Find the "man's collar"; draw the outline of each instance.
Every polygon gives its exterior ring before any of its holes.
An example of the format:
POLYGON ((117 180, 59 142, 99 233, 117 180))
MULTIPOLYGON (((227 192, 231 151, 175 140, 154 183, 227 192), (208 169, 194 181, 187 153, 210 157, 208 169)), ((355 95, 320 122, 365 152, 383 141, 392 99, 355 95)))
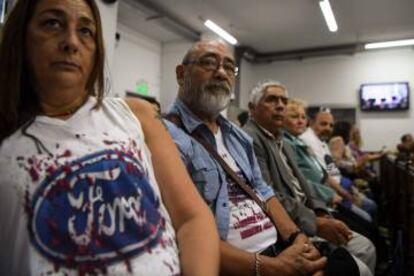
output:
POLYGON ((283 134, 283 132, 279 133, 281 134, 276 137, 277 136, 275 136, 269 131, 263 127, 257 122, 252 118, 249 120, 251 120, 253 124, 257 126, 264 134, 270 138, 275 140, 278 141, 282 140, 283 134))
POLYGON ((326 143, 326 142, 320 139, 312 127, 309 127, 309 128, 312 132, 316 138, 316 139, 322 143, 326 143))
POLYGON ((308 128, 311 133, 318 139, 320 138, 316 135, 316 133, 312 127, 310 125, 308 128))
MULTIPOLYGON (((193 133, 193 131, 201 125, 205 125, 203 121, 189 109, 186 105, 181 99, 177 98, 176 98, 169 112, 170 113, 176 114, 180 116, 183 126, 188 133, 193 133)), ((218 115, 217 121, 220 127, 227 129, 231 129, 233 127, 231 123, 227 120, 220 114, 218 115)))
POLYGON ((253 120, 253 123, 254 121, 257 125, 264 133, 266 135, 273 139, 276 139, 276 137, 269 131, 265 128, 260 125, 260 124, 253 120))

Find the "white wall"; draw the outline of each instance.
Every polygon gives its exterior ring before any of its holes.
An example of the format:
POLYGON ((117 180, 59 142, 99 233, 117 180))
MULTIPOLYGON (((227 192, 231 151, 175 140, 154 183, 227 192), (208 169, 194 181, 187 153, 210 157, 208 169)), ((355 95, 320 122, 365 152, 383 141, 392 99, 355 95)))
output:
POLYGON ((359 53, 353 56, 339 56, 309 59, 298 61, 276 62, 268 64, 253 65, 247 70, 242 70, 241 107, 246 108, 250 89, 258 81, 268 78, 279 80, 287 86, 291 97, 296 97, 305 100, 311 105, 327 105, 348 106, 357 107, 357 120, 361 128, 366 150, 376 150, 384 145, 391 147, 398 143, 401 135, 408 132, 414 133, 414 112, 413 87, 410 102, 411 109, 406 112, 378 113, 367 113, 359 112, 358 89, 362 83, 373 82, 402 81, 409 81, 411 86, 414 86, 414 51, 410 48, 366 52, 359 53))
POLYGON ((107 88, 110 94, 112 94, 112 86, 113 76, 112 71, 114 59, 115 34, 117 25, 118 7, 118 2, 111 4, 105 4, 101 1, 97 1, 100 12, 102 24, 106 55, 105 73, 106 77, 106 82, 109 86, 107 88))
POLYGON ((256 78, 253 69, 255 66, 253 65, 249 62, 244 59, 241 60, 241 61, 238 78, 240 79, 239 93, 240 93, 239 97, 240 101, 240 107, 244 109, 248 109, 247 106, 248 106, 250 91, 252 87, 255 83, 256 82, 256 78))
POLYGON ((160 96, 161 66, 161 43, 143 35, 119 23, 118 24, 117 31, 120 35, 120 39, 116 44, 114 57, 113 76, 113 88, 114 94, 123 97, 126 90, 135 91, 137 83, 144 82, 149 85, 149 96, 153 96, 159 100, 160 96))
MULTIPOLYGON (((414 51, 408 48, 358 53, 353 56, 339 56, 309 59, 298 61, 277 62, 268 64, 251 64, 242 60, 240 78, 240 107, 247 109, 249 91, 257 81, 269 78, 276 79, 287 85, 291 96, 306 100, 311 105, 331 105, 353 107, 357 109, 357 121, 362 130, 363 138, 365 142, 365 149, 376 150, 384 145, 391 147, 398 143, 401 135, 408 132, 414 133, 414 100, 412 95, 410 101, 411 109, 406 112, 378 113, 363 113, 358 110, 358 89, 361 84, 369 82, 408 81, 414 86, 414 51)), ((175 68, 193 43, 186 41, 181 41, 162 44, 120 25, 117 30, 121 33, 121 40, 115 49, 115 60, 113 70, 115 93, 121 96, 125 89, 134 90, 137 81, 145 78, 149 80, 151 94, 160 100, 162 110, 166 111, 176 97, 178 87, 175 77, 175 68)))
POLYGON ((165 43, 162 45, 161 76, 161 90, 160 97, 161 107, 162 111, 168 111, 169 106, 172 104, 177 94, 178 89, 178 85, 176 81, 175 73, 175 69, 177 65, 181 63, 182 59, 187 51, 191 47, 192 43, 187 41, 178 41, 180 42, 165 43))

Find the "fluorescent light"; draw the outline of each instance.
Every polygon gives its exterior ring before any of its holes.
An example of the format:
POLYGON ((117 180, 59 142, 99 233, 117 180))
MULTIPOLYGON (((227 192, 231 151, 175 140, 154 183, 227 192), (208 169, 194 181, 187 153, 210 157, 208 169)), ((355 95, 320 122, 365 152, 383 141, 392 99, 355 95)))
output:
POLYGON ((365 44, 364 48, 367 49, 375 49, 382 48, 397 47, 414 45, 414 39, 407 39, 405 40, 388 41, 384 42, 372 43, 365 44))
POLYGON ((6 1, 2 1, 2 4, 0 18, 0 24, 3 24, 4 23, 5 15, 6 1))
POLYGON ((325 1, 320 1, 319 4, 325 19, 327 25, 329 30, 332 32, 336 32, 338 29, 338 27, 330 4, 328 0, 323 0, 325 1))
POLYGON ((238 43, 237 39, 223 29, 211 20, 206 20, 204 23, 204 25, 217 34, 232 45, 236 45, 238 43))

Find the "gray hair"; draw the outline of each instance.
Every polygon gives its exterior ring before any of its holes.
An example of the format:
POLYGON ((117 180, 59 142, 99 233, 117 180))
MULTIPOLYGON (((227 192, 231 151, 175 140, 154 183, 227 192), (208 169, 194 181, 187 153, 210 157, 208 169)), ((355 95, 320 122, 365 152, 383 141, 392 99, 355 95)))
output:
POLYGON ((198 51, 200 51, 200 46, 208 44, 220 44, 225 45, 228 49, 228 45, 225 42, 221 40, 216 40, 213 39, 209 40, 201 40, 194 43, 187 51, 185 55, 182 60, 182 64, 183 64, 191 60, 198 51))
POLYGON ((285 92, 287 97, 288 95, 288 91, 285 85, 284 85, 280 82, 273 80, 265 80, 257 83, 252 89, 250 95, 250 103, 254 104, 256 105, 261 98, 262 98, 265 91, 268 87, 276 86, 282 88, 285 92))

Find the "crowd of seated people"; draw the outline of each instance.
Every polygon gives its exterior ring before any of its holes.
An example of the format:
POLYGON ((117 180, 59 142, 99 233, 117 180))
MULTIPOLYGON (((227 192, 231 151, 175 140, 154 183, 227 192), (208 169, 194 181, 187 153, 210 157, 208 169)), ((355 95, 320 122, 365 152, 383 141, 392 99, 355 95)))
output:
POLYGON ((252 91, 249 106, 251 118, 244 128, 253 139, 254 148, 263 175, 267 183, 272 186, 279 196, 284 207, 309 236, 320 237, 336 245, 342 246, 355 257, 361 275, 368 275, 375 269, 375 249, 371 242, 363 236, 351 231, 347 225, 341 221, 334 218, 333 214, 315 190, 320 185, 315 185, 309 178, 302 174, 295 159, 294 154, 289 142, 284 139, 285 115, 288 98, 286 87, 278 82, 270 80, 259 83, 252 91))
POLYGON ((358 198, 354 197, 356 193, 355 186, 351 179, 342 173, 335 162, 328 144, 329 140, 332 135, 334 123, 334 115, 327 110, 319 111, 310 119, 309 126, 305 132, 300 137, 312 150, 320 163, 327 173, 338 184, 332 187, 338 187, 336 191, 341 192, 339 186, 348 193, 342 193, 348 201, 344 202, 342 205, 369 222, 373 221, 370 213, 375 213, 376 205, 373 201, 363 195, 358 196, 358 198))
POLYGON ((242 129, 220 114, 229 105, 236 78, 237 69, 234 55, 227 45, 219 41, 201 41, 194 44, 182 58, 175 71, 179 90, 172 106, 161 119, 158 109, 141 100, 104 97, 104 49, 99 11, 94 0, 18 0, 4 28, 0 48, 0 193, 0 274, 5 275, 232 275, 368 275, 375 275, 377 262, 377 239, 374 222, 378 206, 373 200, 353 189, 355 178, 348 175, 368 168, 367 163, 382 157, 363 154, 356 134, 348 148, 355 147, 355 156, 345 150, 348 139, 332 140, 330 149, 327 143, 332 136, 334 119, 330 112, 319 112, 308 124, 305 103, 289 98, 287 86, 273 80, 259 81, 252 90, 249 103, 249 117, 242 129))
POLYGON ((363 152, 361 149, 362 140, 359 128, 346 121, 340 121, 335 123, 335 124, 332 136, 329 142, 330 149, 337 165, 343 174, 352 179, 358 188, 366 194, 370 194, 370 191, 375 191, 375 198, 378 202, 380 193, 378 185, 378 175, 373 166, 373 162, 379 160, 387 153, 384 149, 374 152, 363 152))

